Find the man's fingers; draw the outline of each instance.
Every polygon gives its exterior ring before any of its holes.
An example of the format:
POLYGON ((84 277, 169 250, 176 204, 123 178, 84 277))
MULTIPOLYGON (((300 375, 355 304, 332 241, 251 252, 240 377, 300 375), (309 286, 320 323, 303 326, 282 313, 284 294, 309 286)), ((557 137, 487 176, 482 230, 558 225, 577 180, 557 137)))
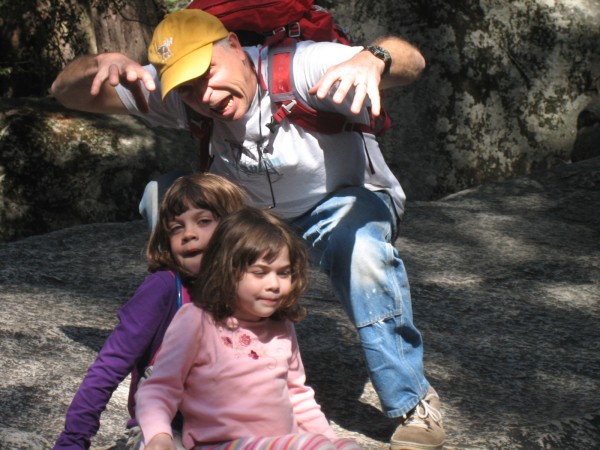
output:
POLYGON ((371 105, 371 113, 375 116, 379 116, 381 111, 381 94, 379 89, 377 85, 370 84, 367 92, 370 99, 371 105))
POLYGON ((360 112, 367 94, 367 87, 366 83, 358 83, 355 87, 353 101, 351 107, 351 112, 355 114, 361 113, 360 112))
POLYGON ((108 78, 109 82, 113 87, 117 86, 120 82, 120 78, 121 74, 119 67, 115 64, 111 64, 108 69, 108 78))
POLYGON ((93 97, 99 94, 102 86, 107 79, 109 78, 109 74, 107 70, 100 69, 96 74, 92 82, 90 89, 90 93, 93 97))
POLYGON ((92 96, 96 96, 100 93, 100 88, 104 81, 104 77, 102 76, 98 73, 94 78, 91 85, 90 89, 90 93, 92 96))
POLYGON ((333 96, 333 101, 338 104, 342 103, 350 91, 354 84, 354 79, 340 79, 339 83, 337 87, 333 96))
POLYGON ((315 95, 320 99, 324 99, 328 94, 332 88, 335 83, 338 79, 335 75, 332 75, 329 71, 312 87, 309 90, 309 94, 315 95))
POLYGON ((135 66, 126 68, 126 78, 128 82, 133 83, 140 81, 144 84, 147 89, 151 91, 155 90, 155 85, 154 80, 151 74, 147 70, 140 66, 135 66))
POLYGON ((143 113, 149 113, 149 107, 146 99, 141 88, 141 81, 138 80, 130 84, 130 91, 131 91, 138 109, 143 113))
POLYGON ((379 70, 375 65, 365 63, 364 58, 370 57, 365 53, 360 51, 355 57, 348 61, 337 65, 330 68, 316 84, 309 90, 309 94, 316 95, 318 99, 323 99, 333 92, 332 100, 337 104, 341 104, 348 95, 352 95, 351 113, 357 114, 361 111, 368 95, 370 100, 371 110, 374 115, 379 116, 381 109, 381 102, 379 89, 380 77, 379 70))

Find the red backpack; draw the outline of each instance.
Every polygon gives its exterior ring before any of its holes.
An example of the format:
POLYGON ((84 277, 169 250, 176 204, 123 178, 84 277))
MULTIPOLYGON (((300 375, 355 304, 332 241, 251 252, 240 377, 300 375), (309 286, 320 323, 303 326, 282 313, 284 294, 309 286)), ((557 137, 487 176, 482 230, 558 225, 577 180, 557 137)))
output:
MULTIPOLYGON (((370 132, 379 136, 391 126, 391 119, 383 109, 379 117, 372 117, 370 126, 349 123, 343 114, 316 110, 302 101, 295 91, 292 79, 292 65, 296 42, 301 40, 328 41, 351 45, 350 39, 343 29, 334 21, 332 15, 321 7, 314 5, 312 0, 194 0, 186 8, 191 9, 200 9, 218 17, 227 29, 236 33, 243 45, 261 45, 268 46, 270 59, 268 81, 268 88, 271 99, 277 109, 268 125, 273 132, 283 120, 287 120, 307 130, 330 134, 346 131, 370 132)), ((195 136, 200 139, 200 171, 207 171, 210 165, 209 144, 212 121, 204 119, 199 122, 189 120, 190 129, 195 136)), ((261 78, 262 89, 267 89, 267 82, 261 78)))

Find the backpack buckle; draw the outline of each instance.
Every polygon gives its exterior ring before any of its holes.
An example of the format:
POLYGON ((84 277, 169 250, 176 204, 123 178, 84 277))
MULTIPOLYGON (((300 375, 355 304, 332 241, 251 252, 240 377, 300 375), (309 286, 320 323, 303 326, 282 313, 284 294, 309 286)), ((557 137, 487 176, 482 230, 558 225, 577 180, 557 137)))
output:
POLYGON ((301 35, 301 27, 299 22, 294 22, 287 25, 287 32, 289 37, 294 38, 299 38, 301 35))
POLYGON ((353 122, 345 122, 342 128, 342 131, 345 132, 352 132, 356 130, 356 126, 357 124, 353 122))
POLYGON ((283 103, 271 118, 270 122, 266 125, 272 133, 275 133, 283 120, 291 113, 293 108, 296 106, 297 102, 296 100, 292 100, 284 105, 283 103))

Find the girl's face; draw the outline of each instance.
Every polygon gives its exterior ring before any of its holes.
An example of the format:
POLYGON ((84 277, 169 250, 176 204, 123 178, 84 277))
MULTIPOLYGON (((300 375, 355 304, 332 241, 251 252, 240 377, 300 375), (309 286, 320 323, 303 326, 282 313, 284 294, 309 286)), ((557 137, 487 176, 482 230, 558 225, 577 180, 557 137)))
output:
POLYGON ((233 314, 237 319, 247 321, 258 321, 271 316, 279 307, 282 301, 291 292, 292 282, 288 248, 284 247, 272 262, 267 262, 264 258, 260 258, 254 263, 248 267, 238 284, 237 295, 237 305, 233 314))
POLYGON ((203 253, 219 221, 212 211, 200 208, 190 207, 189 209, 169 222, 168 227, 170 239, 170 246, 172 255, 178 266, 193 274, 198 274, 203 253))

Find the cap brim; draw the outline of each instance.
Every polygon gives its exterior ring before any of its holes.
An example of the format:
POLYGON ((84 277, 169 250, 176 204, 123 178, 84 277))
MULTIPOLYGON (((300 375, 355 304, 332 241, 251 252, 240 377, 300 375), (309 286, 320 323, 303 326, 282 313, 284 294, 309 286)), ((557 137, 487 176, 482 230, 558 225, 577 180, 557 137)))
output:
POLYGON ((209 43, 204 46, 193 51, 187 54, 166 68, 165 68, 160 77, 163 101, 171 90, 181 84, 198 77, 204 74, 208 68, 211 61, 213 44, 209 43))

